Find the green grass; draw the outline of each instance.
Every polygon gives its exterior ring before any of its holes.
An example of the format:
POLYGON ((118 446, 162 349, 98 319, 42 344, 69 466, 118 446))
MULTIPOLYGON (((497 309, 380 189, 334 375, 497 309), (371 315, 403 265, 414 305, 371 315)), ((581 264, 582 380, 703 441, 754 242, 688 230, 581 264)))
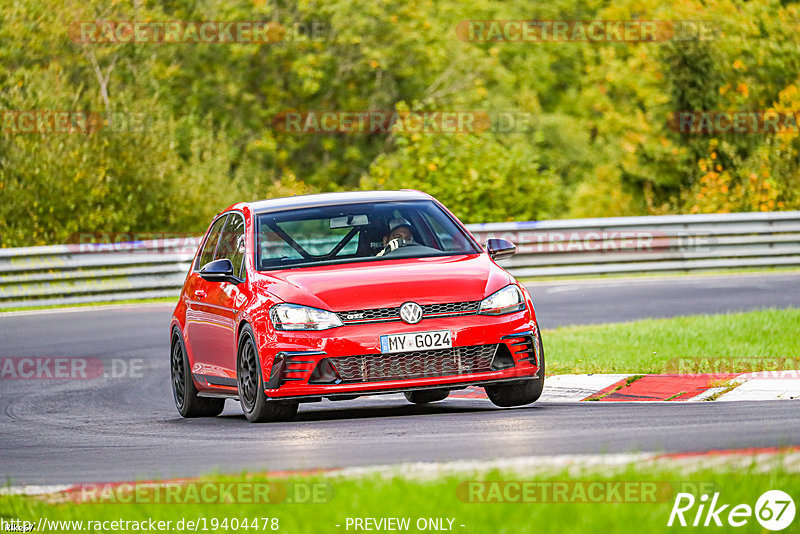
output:
MULTIPOLYGON (((664 465, 641 467, 631 465, 614 471, 599 468, 567 471, 550 470, 547 474, 527 475, 496 471, 480 474, 447 475, 427 481, 401 477, 327 478, 316 476, 287 480, 267 479, 259 475, 248 476, 246 484, 293 484, 290 494, 309 484, 324 489, 318 502, 308 503, 153 504, 150 497, 140 498, 138 503, 55 503, 32 497, 0 497, 0 515, 4 518, 18 518, 37 523, 39 519, 91 521, 117 520, 134 521, 149 519, 169 521, 205 519, 208 532, 226 532, 232 529, 212 528, 212 518, 258 519, 261 532, 262 518, 277 519, 278 532, 305 533, 354 532, 353 527, 346 529, 347 518, 407 517, 411 519, 410 532, 418 532, 415 523, 420 518, 452 518, 454 532, 475 533, 532 533, 545 534, 615 532, 630 530, 652 533, 671 532, 684 529, 666 526, 678 491, 690 493, 699 498, 704 493, 720 492, 719 503, 755 505, 759 496, 767 490, 780 489, 797 499, 800 495, 800 477, 780 467, 765 473, 754 465, 745 468, 728 466, 684 472, 664 465), (469 502, 490 495, 484 488, 470 493, 471 483, 513 481, 537 482, 551 491, 563 482, 572 482, 585 489, 593 482, 607 488, 607 483, 627 483, 635 488, 657 488, 617 502, 591 502, 591 495, 575 491, 575 484, 557 499, 550 498, 545 502, 488 502, 469 502)), ((761 532, 759 524, 752 516, 739 532, 761 532)), ((236 482, 244 478, 210 477, 205 481, 215 483, 236 482)), ((528 496, 541 501, 542 491, 538 490, 528 496)), ((686 516, 691 523, 697 509, 696 505, 686 516)), ((722 532, 731 527, 715 528, 722 532)), ((67 527, 60 532, 72 532, 67 527)))
POLYGON ((667 319, 651 319, 625 323, 584 326, 571 326, 542 331, 548 374, 585 373, 633 373, 642 374, 672 372, 741 372, 753 370, 800 369, 800 308, 717 315, 689 316, 667 319))

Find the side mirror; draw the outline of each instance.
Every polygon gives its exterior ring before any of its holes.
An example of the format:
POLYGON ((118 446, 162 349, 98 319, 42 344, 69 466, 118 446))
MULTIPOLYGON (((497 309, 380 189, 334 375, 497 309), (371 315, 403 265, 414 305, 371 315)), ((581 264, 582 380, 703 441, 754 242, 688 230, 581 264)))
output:
POLYGON ((233 266, 231 261, 225 257, 208 263, 201 268, 200 273, 202 279, 212 282, 229 282, 237 284, 241 281, 235 277, 233 273, 233 266))
POLYGON ((488 253, 492 259, 499 260, 510 257, 516 253, 516 246, 509 241, 502 239, 488 239, 486 243, 486 248, 488 253))

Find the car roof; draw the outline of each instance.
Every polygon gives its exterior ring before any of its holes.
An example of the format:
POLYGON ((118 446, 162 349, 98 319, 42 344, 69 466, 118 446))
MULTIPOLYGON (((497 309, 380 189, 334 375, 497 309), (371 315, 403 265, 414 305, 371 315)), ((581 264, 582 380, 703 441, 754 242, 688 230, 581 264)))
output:
POLYGON ((366 191, 344 192, 302 195, 264 200, 247 203, 248 207, 257 214, 303 208, 309 208, 359 203, 367 203, 416 200, 432 200, 431 196, 423 192, 414 190, 401 190, 399 191, 366 191))

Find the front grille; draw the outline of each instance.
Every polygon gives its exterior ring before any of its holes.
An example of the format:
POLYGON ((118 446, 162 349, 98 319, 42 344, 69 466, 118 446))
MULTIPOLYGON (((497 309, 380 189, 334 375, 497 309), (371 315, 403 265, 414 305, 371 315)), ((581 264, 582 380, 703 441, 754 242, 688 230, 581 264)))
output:
POLYGON ((379 308, 373 309, 355 310, 343 312, 339 312, 338 315, 343 322, 366 322, 378 320, 399 318, 399 307, 395 307, 391 308, 379 308))
POLYGON ((467 302, 435 304, 422 306, 423 310, 423 315, 456 314, 477 313, 480 301, 471 301, 467 302))
POLYGON ((498 344, 483 345, 392 354, 378 354, 329 358, 344 383, 369 382, 460 375, 492 371, 492 360, 498 348, 498 344))
MULTIPOLYGON (((400 320, 400 307, 394 307, 367 309, 346 311, 336 313, 345 324, 364 324, 374 322, 386 322, 400 320)), ((423 319, 427 317, 441 317, 471 315, 477 313, 480 301, 465 301, 467 302, 445 303, 441 303, 425 305, 421 305, 423 312, 423 319)))

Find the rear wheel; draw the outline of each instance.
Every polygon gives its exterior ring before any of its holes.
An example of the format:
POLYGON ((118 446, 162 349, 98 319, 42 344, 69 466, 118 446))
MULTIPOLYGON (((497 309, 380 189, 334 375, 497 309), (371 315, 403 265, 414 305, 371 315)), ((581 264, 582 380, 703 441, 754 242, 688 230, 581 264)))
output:
POLYGON ((538 379, 528 380, 507 385, 487 386, 484 388, 488 397, 493 404, 500 407, 510 407, 530 404, 539 399, 542 393, 545 379, 545 360, 543 347, 540 335, 538 340, 539 350, 539 369, 536 375, 538 379))
POLYGON ((173 333, 171 345, 171 375, 174 400, 179 413, 185 418, 200 417, 212 417, 218 415, 223 411, 225 399, 199 397, 197 390, 192 379, 188 360, 182 338, 176 329, 173 333))
POLYGON ((450 390, 448 389, 433 389, 431 390, 424 390, 403 392, 406 398, 409 402, 416 404, 425 404, 443 400, 448 397, 450 390))
POLYGON ((296 415, 298 408, 298 402, 273 401, 269 400, 264 392, 263 375, 253 333, 250 325, 245 325, 242 329, 238 346, 237 367, 237 381, 239 398, 242 409, 247 419, 251 422, 289 421, 296 415))

